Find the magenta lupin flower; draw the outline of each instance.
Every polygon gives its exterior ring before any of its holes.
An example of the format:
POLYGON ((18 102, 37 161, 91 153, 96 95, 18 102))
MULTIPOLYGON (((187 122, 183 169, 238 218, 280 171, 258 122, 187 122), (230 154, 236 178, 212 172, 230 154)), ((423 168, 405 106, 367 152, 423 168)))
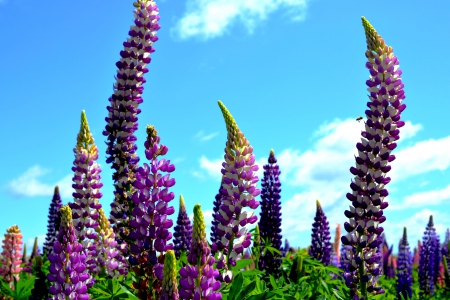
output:
POLYGON ((350 168, 350 172, 355 176, 350 185, 352 192, 347 194, 347 198, 351 201, 350 210, 346 210, 345 214, 349 221, 345 223, 345 229, 349 233, 341 238, 342 243, 349 245, 355 250, 351 252, 350 265, 344 275, 352 296, 356 299, 368 299, 368 293, 380 294, 384 292, 382 288, 376 285, 377 278, 381 274, 379 257, 375 255, 377 247, 381 241, 379 237, 383 231, 383 227, 378 226, 386 220, 383 211, 388 205, 384 198, 389 194, 385 187, 392 180, 386 175, 392 167, 388 164, 396 158, 391 153, 397 146, 396 142, 399 138, 399 130, 405 123, 400 121, 401 113, 407 106, 402 103, 405 98, 401 76, 402 72, 399 68, 399 61, 393 52, 393 48, 386 45, 383 39, 363 16, 362 21, 366 35, 367 47, 366 56, 368 60, 365 66, 369 69, 370 77, 367 83, 369 95, 368 109, 366 113, 365 131, 361 133, 362 137, 361 142, 356 145, 358 152, 356 159, 356 166, 350 168))
POLYGON ((102 206, 99 201, 102 196, 100 189, 103 185, 100 181, 101 168, 97 162, 98 156, 98 149, 89 128, 88 122, 84 109, 81 114, 81 121, 80 130, 77 136, 77 142, 76 146, 73 150, 75 157, 72 169, 74 173, 72 186, 76 191, 72 194, 75 202, 69 204, 73 214, 73 223, 79 242, 83 244, 83 247, 87 249, 87 266, 92 274, 98 274, 100 270, 97 260, 98 253, 96 247, 99 240, 96 230, 98 225, 99 210, 102 206))
POLYGON ((188 257, 188 265, 180 269, 180 287, 179 294, 181 299, 189 300, 193 299, 198 300, 218 300, 222 299, 221 293, 216 291, 220 288, 220 282, 216 280, 220 275, 218 271, 214 267, 215 258, 211 255, 211 250, 206 239, 206 228, 203 214, 201 210, 201 205, 197 204, 194 208, 194 221, 191 245, 188 257))
POLYGON ((116 64, 117 72, 113 95, 109 98, 110 104, 107 108, 108 112, 106 119, 107 124, 103 133, 107 138, 107 162, 112 164, 115 193, 115 198, 111 206, 111 221, 115 226, 115 230, 120 232, 120 242, 128 237, 129 219, 134 205, 130 199, 135 190, 133 184, 139 160, 137 154, 136 137, 133 133, 138 129, 137 116, 141 111, 138 107, 143 101, 141 96, 144 89, 143 85, 146 81, 143 75, 148 72, 147 64, 151 62, 150 53, 154 52, 153 43, 157 41, 156 31, 160 29, 157 4, 152 0, 139 0, 134 3, 134 9, 135 25, 131 26, 128 39, 123 44, 125 49, 120 52, 121 59, 116 64))
POLYGON ((180 199, 179 212, 177 220, 177 226, 174 227, 173 240, 174 245, 175 255, 178 259, 182 250, 186 251, 190 249, 192 230, 192 226, 189 218, 187 214, 186 208, 183 196, 180 194, 180 199))
POLYGON ((22 239, 22 233, 17 225, 14 225, 8 228, 3 241, 2 251, 0 261, 1 261, 0 272, 6 282, 13 282, 13 276, 18 282, 19 278, 20 280, 19 275, 23 268, 21 267, 22 259, 22 252, 21 254, 23 244, 22 239))
MULTIPOLYGON (((255 175, 258 167, 255 163, 255 157, 253 153, 253 148, 238 127, 233 117, 221 101, 217 101, 221 110, 225 121, 228 134, 224 158, 223 167, 221 171, 223 175, 223 188, 219 191, 223 197, 217 218, 219 222, 216 232, 220 240, 212 244, 213 252, 219 252, 219 260, 217 264, 217 268, 222 269, 229 269, 230 266, 235 264, 236 259, 238 255, 243 253, 245 249, 249 247, 251 243, 251 233, 247 231, 246 225, 255 223, 258 218, 253 215, 255 209, 259 206, 259 202, 254 199, 260 194, 260 190, 255 187, 259 178, 255 175), (227 249, 226 255, 223 249, 227 249)), ((231 279, 231 270, 222 275, 224 280, 231 279)))
MULTIPOLYGON (((167 217, 174 213, 174 206, 169 206, 169 202, 174 199, 174 193, 168 190, 175 184, 175 178, 170 178, 170 174, 175 170, 175 166, 168 160, 158 158, 167 154, 168 150, 167 146, 160 144, 160 139, 155 128, 149 125, 147 128, 147 139, 145 143, 145 154, 150 164, 145 164, 137 170, 134 185, 136 192, 132 195, 132 199, 134 206, 130 223, 131 228, 129 238, 133 243, 130 248, 131 254, 129 258, 130 264, 141 270, 136 273, 142 274, 141 281, 156 280, 161 283, 163 276, 163 267, 162 260, 164 252, 169 250, 173 250, 173 244, 168 242, 172 238, 172 234, 169 230, 173 225, 173 221, 167 217), (158 254, 160 254, 158 261, 158 254), (152 270, 145 270, 149 268, 152 270)), ((158 295, 160 286, 155 284, 152 292, 158 295)), ((144 298, 147 289, 141 289, 142 293, 140 297, 144 298)), ((140 286, 144 286, 143 282, 140 286)))
POLYGON ((53 250, 53 245, 56 238, 58 234, 59 222, 59 209, 61 208, 62 204, 58 186, 56 186, 54 190, 54 195, 50 204, 48 216, 48 220, 46 240, 43 246, 43 253, 48 256, 53 250))
POLYGON ((72 221, 72 212, 69 206, 64 206, 60 209, 61 223, 57 239, 54 244, 53 251, 49 256, 50 266, 47 278, 51 283, 49 291, 53 296, 52 299, 77 299, 81 300, 90 299, 87 288, 92 283, 92 278, 88 272, 86 264, 86 257, 85 250, 82 245, 78 241, 72 221))

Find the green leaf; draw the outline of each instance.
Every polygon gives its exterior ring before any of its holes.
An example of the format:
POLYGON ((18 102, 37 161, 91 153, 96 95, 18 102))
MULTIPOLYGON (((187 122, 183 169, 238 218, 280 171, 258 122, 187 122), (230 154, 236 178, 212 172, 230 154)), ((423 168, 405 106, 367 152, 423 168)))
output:
POLYGON ((240 291, 241 291, 243 283, 243 277, 241 273, 238 273, 234 279, 232 281, 232 285, 229 294, 229 300, 237 300, 237 298, 236 298, 240 291))
POLYGON ((249 270, 241 271, 241 274, 246 277, 247 276, 254 276, 259 275, 265 273, 259 270, 253 269, 255 270, 249 270))
POLYGON ((271 274, 270 277, 270 282, 273 288, 273 289, 277 289, 277 287, 278 287, 275 279, 271 274))
POLYGON ((232 267, 232 270, 233 272, 238 271, 250 265, 252 261, 251 259, 243 259, 236 261, 236 266, 232 267))
POLYGON ((244 299, 244 297, 245 297, 254 290, 256 286, 256 282, 254 281, 252 281, 252 282, 244 287, 240 293, 238 299, 244 299))

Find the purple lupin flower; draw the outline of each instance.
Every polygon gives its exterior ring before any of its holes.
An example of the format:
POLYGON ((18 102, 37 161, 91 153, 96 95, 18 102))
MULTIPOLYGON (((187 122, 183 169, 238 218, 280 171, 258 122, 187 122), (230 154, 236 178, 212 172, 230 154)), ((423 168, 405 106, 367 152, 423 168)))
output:
MULTIPOLYGON (((102 135, 107 136, 107 148, 106 152, 108 156, 106 162, 111 164, 115 189, 114 193, 115 198, 111 205, 111 223, 115 225, 114 230, 120 233, 119 245, 126 239, 129 232, 129 220, 134 204, 130 199, 135 190, 133 184, 139 160, 137 154, 136 137, 133 133, 138 129, 137 116, 141 111, 138 107, 143 101, 141 96, 144 89, 143 85, 146 81, 143 75, 148 72, 147 64, 151 62, 150 53, 154 52, 153 43, 158 40, 156 33, 160 27, 157 4, 152 0, 137 0, 134 4, 135 8, 134 13, 134 25, 130 28, 128 40, 123 43, 124 49, 120 53, 121 58, 116 64, 118 69, 114 86, 114 92, 109 99, 110 103, 107 107, 108 115, 105 119, 107 123, 102 135)), ((120 248, 125 252, 126 243, 120 248)))
POLYGON ((216 291, 220 288, 220 282, 216 280, 220 276, 219 271, 214 269, 215 258, 211 255, 211 250, 206 239, 206 228, 203 215, 200 204, 196 204, 194 208, 194 220, 191 245, 187 260, 189 264, 180 269, 180 284, 179 295, 181 299, 190 300, 192 299, 197 300, 218 300, 222 299, 221 293, 216 291))
POLYGON ((73 214, 72 217, 76 235, 79 241, 87 251, 86 264, 91 274, 99 274, 100 268, 97 262, 98 251, 96 246, 100 240, 96 231, 99 225, 98 222, 99 213, 98 211, 102 206, 99 201, 102 196, 100 189, 103 185, 100 181, 101 168, 97 162, 98 156, 98 149, 91 134, 87 118, 84 109, 81 114, 81 123, 79 132, 77 136, 77 142, 76 146, 73 150, 75 156, 72 169, 74 173, 72 187, 76 190, 73 194, 74 202, 69 204, 73 214))
POLYGON ((388 205, 384 198, 389 194, 385 187, 391 180, 385 175, 392 169, 388 162, 392 162, 396 157, 390 153, 398 145, 394 142, 399 139, 399 128, 405 124, 400 118, 400 114, 407 106, 401 103, 405 98, 399 65, 399 61, 393 52, 393 48, 386 45, 383 39, 363 16, 362 21, 366 35, 367 47, 366 56, 369 61, 365 64, 370 73, 370 78, 366 82, 370 94, 366 112, 365 131, 361 132, 362 137, 361 142, 356 145, 358 152, 356 159, 356 167, 351 167, 350 172, 355 176, 350 185, 352 192, 347 194, 347 198, 351 201, 350 210, 345 210, 345 215, 350 221, 345 223, 345 228, 348 233, 340 239, 343 244, 352 246, 351 262, 345 275, 347 285, 350 289, 351 297, 355 299, 368 299, 368 293, 379 294, 385 291, 375 284, 380 274, 379 258, 376 254, 377 247, 381 241, 379 237, 384 229, 379 225, 386 220, 383 211, 388 205))
POLYGON ((400 299, 400 294, 405 299, 407 299, 407 295, 411 300, 412 296, 412 256, 407 238, 407 230, 404 226, 403 237, 401 240, 398 257, 397 272, 397 293, 400 299))
POLYGON ((86 264, 86 257, 85 250, 82 245, 78 241, 72 221, 72 212, 69 206, 63 206, 60 210, 61 222, 57 239, 53 246, 53 251, 49 256, 50 266, 47 278, 51 283, 49 291, 53 296, 51 299, 76 299, 80 300, 91 299, 87 291, 87 286, 91 284, 92 278, 88 272, 86 264))
POLYGON ((262 188, 261 195, 261 207, 260 220, 258 224, 260 232, 260 236, 263 243, 270 243, 273 248, 277 249, 280 253, 265 251, 260 257, 258 266, 260 270, 264 270, 269 274, 273 274, 276 278, 280 276, 281 272, 280 268, 282 259, 281 252, 282 239, 281 230, 281 204, 280 200, 281 184, 279 180, 280 170, 273 150, 272 148, 268 160, 268 164, 264 165, 264 176, 261 183, 262 188))
MULTIPOLYGON (((220 207, 222 204, 222 200, 223 196, 220 192, 223 188, 223 178, 218 192, 215 197, 215 201, 213 203, 212 224, 210 235, 211 244, 215 243, 219 241, 220 241, 221 236, 218 235, 217 229, 220 222, 219 223, 218 217, 220 213, 220 207)), ((211 249, 212 253, 215 254, 214 249, 211 249)))
POLYGON ((314 218, 314 222, 312 225, 312 233, 311 235, 312 239, 310 251, 310 255, 320 262, 325 265, 329 265, 331 261, 331 238, 329 228, 329 223, 319 201, 320 200, 316 200, 316 215, 314 218))
POLYGON ((434 294, 434 289, 435 281, 434 283, 435 273, 435 257, 437 249, 436 240, 436 235, 433 220, 433 216, 430 216, 430 218, 424 233, 422 247, 420 254, 419 269, 418 275, 419 277, 420 294, 421 296, 434 294))
POLYGON ((449 245, 450 241, 450 229, 448 228, 447 228, 445 236, 443 243, 441 247, 441 252, 442 256, 445 256, 450 257, 449 245))
POLYGON ((283 257, 287 257, 286 256, 289 251, 290 245, 288 239, 286 238, 284 242, 284 247, 282 249, 282 253, 283 257))
POLYGON ((58 186, 56 186, 54 190, 54 195, 50 204, 48 219, 47 231, 46 240, 43 246, 43 251, 44 255, 49 256, 53 250, 53 245, 55 241, 58 234, 59 222, 59 211, 62 205, 61 199, 58 186))
POLYGON ((222 163, 223 187, 220 192, 223 197, 218 216, 219 223, 217 227, 217 235, 221 239, 212 244, 212 248, 215 252, 219 252, 217 268, 228 270, 222 275, 222 279, 226 281, 231 280, 232 274, 229 268, 236 263, 236 257, 243 252, 245 248, 249 247, 251 243, 251 233, 247 231, 246 225, 255 223, 258 218, 253 215, 255 209, 259 206, 259 202, 254 199, 260 194, 260 190, 255 187, 259 178, 255 175, 258 167, 255 163, 255 157, 253 153, 253 148, 238 127, 233 117, 221 101, 217 101, 220 107, 225 120, 228 134, 224 158, 225 162, 222 163), (249 210, 245 210, 248 206, 249 210))
POLYGON ((186 208, 183 196, 180 194, 180 199, 179 212, 177 220, 177 226, 174 227, 173 239, 175 254, 176 257, 179 258, 181 254, 181 251, 185 250, 185 251, 189 250, 191 241, 192 229, 191 223, 189 218, 187 214, 186 208))
POLYGON ((169 188, 175 184, 175 178, 170 178, 170 174, 175 170, 175 166, 165 159, 158 159, 159 156, 164 156, 168 151, 168 147, 164 145, 160 144, 160 139, 154 127, 149 125, 147 128, 147 139, 145 143, 145 154, 150 164, 145 164, 137 169, 134 185, 136 192, 132 195, 132 199, 134 206, 130 223, 131 228, 129 237, 133 242, 130 248, 131 254, 129 258, 129 263, 133 266, 136 273, 139 277, 139 293, 138 297, 145 300, 147 296, 157 299, 160 294, 163 275, 163 264, 164 252, 168 250, 173 250, 173 244, 168 242, 172 237, 172 233, 168 231, 173 225, 173 221, 167 217, 174 213, 174 206, 169 206, 169 202, 174 199, 174 192, 169 192, 169 188), (148 295, 149 289, 147 286, 149 282, 153 282, 152 290, 153 296, 148 295), (158 258, 157 251, 160 254, 158 258))

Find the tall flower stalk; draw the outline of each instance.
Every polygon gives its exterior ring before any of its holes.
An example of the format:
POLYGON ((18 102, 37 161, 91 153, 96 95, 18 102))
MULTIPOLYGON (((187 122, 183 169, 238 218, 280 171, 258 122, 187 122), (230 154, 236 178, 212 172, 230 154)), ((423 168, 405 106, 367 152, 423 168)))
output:
POLYGON ((193 299, 218 300, 222 299, 221 293, 216 291, 220 288, 220 282, 215 280, 221 275, 214 267, 215 258, 211 255, 211 250, 206 239, 206 228, 203 214, 201 210, 201 205, 197 204, 194 208, 194 221, 191 245, 187 259, 189 264, 180 269, 180 290, 179 292, 180 298, 188 300, 193 299))
POLYGON ((249 247, 251 243, 251 233, 247 231, 246 225, 255 223, 258 217, 253 215, 254 211, 260 204, 254 199, 260 194, 260 190, 255 187, 259 178, 255 175, 258 167, 255 163, 255 157, 253 153, 253 148, 238 127, 234 119, 228 110, 221 101, 217 101, 224 117, 228 134, 224 158, 225 161, 222 163, 223 187, 220 192, 223 197, 217 218, 220 223, 217 226, 216 233, 219 240, 212 244, 213 252, 219 252, 219 260, 216 268, 228 270, 222 275, 222 279, 227 281, 231 279, 232 274, 230 268, 231 266, 235 265, 237 256, 243 253, 245 249, 249 247))
POLYGON ((177 220, 177 226, 174 227, 174 241, 173 239, 174 245, 175 255, 178 259, 181 255, 181 251, 185 251, 189 250, 191 241, 192 229, 191 223, 189 218, 187 214, 186 208, 183 196, 180 194, 179 212, 177 220))
MULTIPOLYGON (((128 238, 130 216, 135 204, 131 201, 131 197, 135 191, 133 184, 139 160, 136 152, 137 148, 135 132, 138 127, 137 116, 141 111, 138 107, 143 101, 141 96, 144 89, 143 85, 146 81, 143 75, 148 72, 147 64, 151 61, 150 54, 154 52, 153 43, 157 41, 156 31, 160 28, 157 4, 152 0, 137 0, 134 4, 134 25, 130 28, 128 40, 123 43, 124 49, 120 53, 121 58, 116 64, 118 69, 114 86, 114 92, 109 99, 110 103, 107 107, 108 115, 105 119, 107 123, 103 135, 107 136, 107 163, 111 164, 115 189, 114 194, 115 198, 111 205, 111 220, 115 229, 120 235, 118 241, 121 245, 123 240, 128 238)), ((125 250, 125 242, 120 249, 125 250)))
POLYGON ((175 179, 169 177, 176 167, 168 160, 158 158, 167 154, 168 150, 167 146, 160 144, 160 139, 155 128, 149 125, 147 129, 147 139, 145 143, 145 154, 150 164, 145 164, 136 171, 136 179, 134 183, 135 192, 132 196, 133 208, 130 222, 131 228, 129 237, 132 242, 130 249, 131 253, 129 261, 138 276, 134 286, 138 291, 138 298, 143 299, 157 299, 161 292, 161 287, 163 276, 164 251, 173 250, 173 244, 168 242, 172 238, 172 234, 169 230, 173 225, 173 221, 167 217, 174 213, 174 207, 168 205, 174 198, 174 193, 168 191, 175 183, 175 179))
POLYGON ((319 201, 320 200, 316 200, 316 215, 314 218, 314 222, 312 225, 312 235, 311 233, 312 241, 310 251, 310 255, 320 262, 325 265, 329 265, 331 262, 331 238, 329 228, 329 223, 319 201))
POLYGON ((380 236, 384 227, 378 226, 386 220, 383 211, 389 205, 385 198, 389 193, 385 187, 391 180, 386 175, 391 169, 390 163, 396 158, 391 153, 397 146, 396 142, 399 138, 399 128, 406 124, 400 120, 401 113, 407 106, 402 103, 405 97, 401 76, 402 72, 399 68, 399 61, 393 52, 393 48, 386 45, 384 40, 363 16, 362 21, 365 30, 367 45, 366 56, 368 60, 366 65, 370 73, 370 78, 366 82, 369 94, 368 110, 366 112, 365 131, 361 132, 362 137, 361 142, 356 145, 358 152, 356 159, 356 166, 350 168, 350 172, 355 176, 350 185, 352 192, 347 194, 347 199, 351 201, 350 210, 345 210, 345 215, 350 221, 345 223, 345 228, 348 233, 341 238, 342 243, 352 247, 350 265, 344 275, 347 285, 351 291, 351 296, 355 299, 368 299, 369 293, 379 294, 385 291, 376 284, 380 271, 380 257, 376 255, 377 247, 381 242, 380 236))
POLYGON ((259 269, 264 270, 269 274, 279 277, 281 272, 280 268, 282 259, 281 252, 282 239, 281 230, 281 204, 280 200, 281 184, 279 180, 280 171, 273 149, 270 152, 268 160, 268 164, 263 166, 264 170, 264 176, 261 183, 262 188, 261 195, 261 209, 259 225, 261 239, 266 243, 270 243, 272 247, 279 251, 279 253, 266 250, 259 259, 259 269))
POLYGON ((0 273, 3 277, 6 282, 12 282, 14 277, 17 281, 20 279, 19 275, 23 268, 21 267, 22 259, 22 254, 21 254, 23 242, 22 241, 22 233, 17 225, 13 225, 7 229, 3 243, 1 257, 0 273))
POLYGON ((403 233, 403 237, 402 237, 399 249, 397 271, 397 291, 398 297, 403 296, 403 299, 407 299, 407 295, 411 300, 412 296, 412 257, 409 245, 407 238, 407 230, 405 226, 403 233))
POLYGON ((87 291, 87 286, 91 285, 92 278, 86 265, 86 254, 82 244, 78 242, 74 227, 72 223, 72 212, 69 206, 64 206, 60 208, 61 219, 61 223, 57 239, 54 244, 52 253, 49 257, 50 264, 49 273, 46 278, 51 282, 49 292, 53 295, 52 299, 91 299, 87 291))
POLYGON ((419 284, 421 292, 421 296, 428 296, 434 294, 435 276, 435 256, 438 248, 436 244, 436 235, 433 220, 433 216, 430 216, 426 229, 424 233, 422 247, 420 255, 419 268, 419 284))
POLYGON ((59 222, 59 211, 62 205, 61 199, 58 186, 56 186, 54 190, 54 195, 50 204, 48 216, 48 220, 46 240, 43 246, 43 254, 49 256, 53 250, 53 245, 55 241, 58 234, 59 222))
POLYGON ((99 274, 100 268, 97 262, 98 253, 97 248, 99 241, 98 233, 95 231, 98 226, 99 211, 102 207, 99 200, 102 196, 100 189, 103 185, 100 181, 101 168, 97 162, 98 156, 98 149, 91 134, 87 118, 84 109, 81 113, 81 121, 79 133, 78 132, 76 146, 73 150, 75 156, 72 169, 74 173, 72 186, 76 191, 72 194, 75 202, 69 204, 72 211, 73 224, 79 241, 87 251, 87 256, 86 263, 91 274, 99 274))

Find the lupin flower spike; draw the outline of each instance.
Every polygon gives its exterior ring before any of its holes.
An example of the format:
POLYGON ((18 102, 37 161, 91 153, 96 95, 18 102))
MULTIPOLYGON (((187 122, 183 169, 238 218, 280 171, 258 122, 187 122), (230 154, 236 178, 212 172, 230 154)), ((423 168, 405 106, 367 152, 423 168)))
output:
POLYGON ((261 207, 260 220, 258 225, 260 230, 261 240, 270 243, 273 248, 277 249, 281 253, 266 251, 260 257, 258 266, 260 270, 264 270, 269 274, 271 274, 278 278, 282 272, 280 268, 282 259, 281 252, 282 239, 281 230, 281 204, 280 200, 281 184, 279 180, 280 171, 273 149, 271 149, 268 160, 268 164, 264 165, 264 176, 261 183, 262 187, 261 196, 261 207))
POLYGON ((191 241, 192 229, 191 223, 187 214, 184 199, 182 195, 180 195, 180 199, 179 212, 177 220, 177 224, 174 228, 173 240, 175 253, 176 257, 179 258, 182 250, 189 251, 191 241))
POLYGON ((188 265, 180 269, 180 287, 179 294, 181 299, 186 300, 196 299, 219 300, 223 298, 220 292, 216 292, 220 287, 220 282, 216 280, 220 275, 218 271, 214 269, 215 258, 211 255, 211 250, 206 239, 206 228, 203 215, 200 204, 196 204, 194 208, 194 221, 191 245, 188 257, 188 265))
POLYGON ((411 300, 412 296, 412 257, 409 245, 407 238, 407 230, 404 226, 403 236, 401 241, 400 246, 398 257, 397 274, 397 292, 398 296, 402 295, 404 299, 407 299, 407 295, 411 300))
POLYGON ((96 244, 98 256, 97 258, 98 266, 101 269, 100 274, 106 274, 110 277, 115 278, 119 277, 120 275, 128 273, 127 269, 128 265, 121 259, 122 257, 119 252, 117 248, 117 243, 115 239, 115 234, 102 208, 98 210, 99 215, 98 220, 99 225, 96 229, 98 236, 98 243, 96 244))
POLYGON ((19 275, 23 268, 21 266, 22 261, 21 260, 22 255, 21 254, 23 242, 22 241, 22 233, 17 225, 14 225, 7 229, 7 232, 3 241, 2 251, 0 261, 1 261, 0 270, 0 275, 2 275, 5 281, 12 283, 13 281, 13 276, 18 282, 19 278, 20 280, 19 275))
POLYGON ((160 143, 160 138, 154 126, 147 125, 147 139, 144 144, 146 157, 149 161, 149 165, 145 163, 136 170, 136 178, 134 183, 135 193, 131 196, 134 206, 130 220, 130 255, 128 260, 139 277, 135 284, 140 299, 146 299, 147 295, 154 298, 160 295, 163 276, 163 265, 164 251, 173 250, 173 244, 169 242, 172 237, 170 230, 174 223, 169 217, 175 211, 173 206, 168 205, 175 198, 174 193, 168 191, 175 183, 175 179, 170 177, 171 173, 175 170, 175 166, 168 160, 159 157, 167 154, 168 147, 160 143), (147 288, 152 282, 152 289, 147 288))
POLYGON ((283 257, 286 257, 286 255, 289 251, 290 245, 287 238, 286 238, 284 242, 284 246, 282 252, 283 257))
POLYGON ((100 181, 101 168, 97 162, 98 156, 98 149, 94 142, 94 139, 91 133, 84 109, 81 113, 80 129, 77 138, 77 142, 76 146, 73 150, 75 156, 72 169, 74 173, 72 186, 76 191, 73 193, 74 203, 68 203, 73 213, 73 224, 79 241, 87 251, 87 258, 86 260, 87 266, 92 274, 99 274, 100 268, 97 262, 97 258, 98 254, 97 247, 99 239, 96 230, 98 225, 99 210, 102 206, 99 201, 102 196, 100 189, 103 185, 100 181))
POLYGON ((316 200, 316 215, 314 219, 311 237, 312 237, 312 241, 310 251, 310 255, 320 262, 325 265, 329 265, 331 261, 331 238, 329 230, 329 223, 319 201, 320 200, 316 200))
POLYGON ((177 300, 179 299, 177 275, 177 263, 174 252, 173 250, 168 250, 165 255, 164 270, 164 276, 162 284, 162 290, 160 300, 177 300))
POLYGON ((433 220, 433 216, 430 216, 430 218, 424 233, 422 247, 420 255, 419 267, 419 271, 418 276, 419 276, 420 296, 426 296, 433 295, 434 291, 435 265, 435 255, 438 248, 436 246, 436 235, 433 220))
MULTIPOLYGON (((223 167, 221 171, 223 175, 223 188, 219 191, 223 197, 218 216, 219 223, 217 227, 217 233, 220 240, 212 244, 213 252, 219 252, 219 261, 216 268, 223 269, 228 269, 233 265, 235 265, 237 256, 242 253, 251 243, 251 233, 247 232, 245 225, 257 222, 257 216, 254 216, 254 210, 259 206, 259 202, 254 199, 260 194, 260 190, 255 187, 259 178, 255 175, 258 167, 255 163, 255 157, 253 153, 253 148, 238 127, 233 117, 221 101, 217 101, 224 117, 228 134, 224 158, 223 167), (243 210, 248 207, 250 210, 243 210)), ((231 270, 227 275, 223 274, 223 279, 229 276, 231 270)))
POLYGON ((399 130, 405 123, 400 121, 401 113, 407 106, 402 103, 405 98, 401 76, 402 72, 399 68, 399 61, 393 52, 393 48, 386 45, 384 40, 363 16, 362 21, 366 36, 367 46, 366 56, 368 60, 366 65, 370 73, 370 78, 366 82, 369 94, 368 110, 365 111, 367 119, 365 123, 365 131, 361 132, 362 137, 361 142, 356 145, 358 152, 356 159, 356 167, 351 167, 350 172, 355 176, 350 185, 352 192, 347 194, 347 198, 351 201, 350 210, 346 210, 345 214, 349 221, 345 223, 345 228, 348 233, 341 238, 342 243, 352 247, 350 265, 344 275, 352 297, 356 299, 368 299, 368 293, 379 294, 384 293, 383 289, 375 283, 381 273, 377 251, 377 247, 381 241, 379 237, 384 229, 379 225, 386 220, 383 211, 388 205, 384 198, 389 194, 385 186, 392 180, 386 175, 392 167, 388 164, 396 158, 391 153, 397 146, 396 142, 399 138, 399 130))
MULTIPOLYGON (((136 153, 137 147, 135 143, 137 139, 134 133, 138 129, 137 116, 141 111, 138 107, 143 101, 142 94, 144 89, 143 85, 146 81, 143 75, 148 72, 147 64, 151 61, 150 54, 155 51, 152 44, 158 40, 156 33, 160 28, 157 4, 152 0, 137 0, 134 4, 135 25, 131 26, 127 40, 123 43, 124 49, 120 53, 121 58, 116 64, 118 69, 114 86, 114 92, 109 99, 110 103, 107 107, 108 115, 105 119, 107 123, 102 135, 107 136, 107 163, 112 163, 115 199, 111 205, 111 218, 116 234, 120 233, 119 244, 122 244, 124 239, 128 239, 129 220, 134 204, 130 199, 135 190, 133 186, 136 171, 138 167, 139 158, 136 153)), ((120 248, 125 251, 126 243, 120 248)))
POLYGON ((92 279, 86 266, 86 259, 85 250, 82 245, 78 242, 72 222, 72 212, 69 206, 64 206, 60 208, 61 222, 57 239, 54 244, 53 251, 49 256, 50 266, 47 278, 51 283, 49 291, 53 296, 52 299, 91 299, 87 291, 87 286, 91 285, 92 279))
POLYGON ((55 241, 58 234, 59 222, 59 211, 62 205, 61 199, 58 186, 56 186, 54 190, 54 195, 50 204, 48 219, 47 231, 46 240, 43 246, 43 254, 49 256, 53 250, 53 245, 55 241))
MULTIPOLYGON (((213 204, 212 225, 210 233, 210 236, 211 244, 218 242, 221 238, 221 235, 218 234, 217 229, 220 222, 219 223, 218 217, 220 213, 220 207, 222 204, 222 200, 223 196, 221 194, 220 190, 224 189, 223 188, 223 179, 224 175, 222 175, 222 179, 220 187, 218 192, 215 197, 215 202, 214 200, 213 204)), ((213 254, 215 254, 215 253, 214 249, 211 249, 213 254)))

